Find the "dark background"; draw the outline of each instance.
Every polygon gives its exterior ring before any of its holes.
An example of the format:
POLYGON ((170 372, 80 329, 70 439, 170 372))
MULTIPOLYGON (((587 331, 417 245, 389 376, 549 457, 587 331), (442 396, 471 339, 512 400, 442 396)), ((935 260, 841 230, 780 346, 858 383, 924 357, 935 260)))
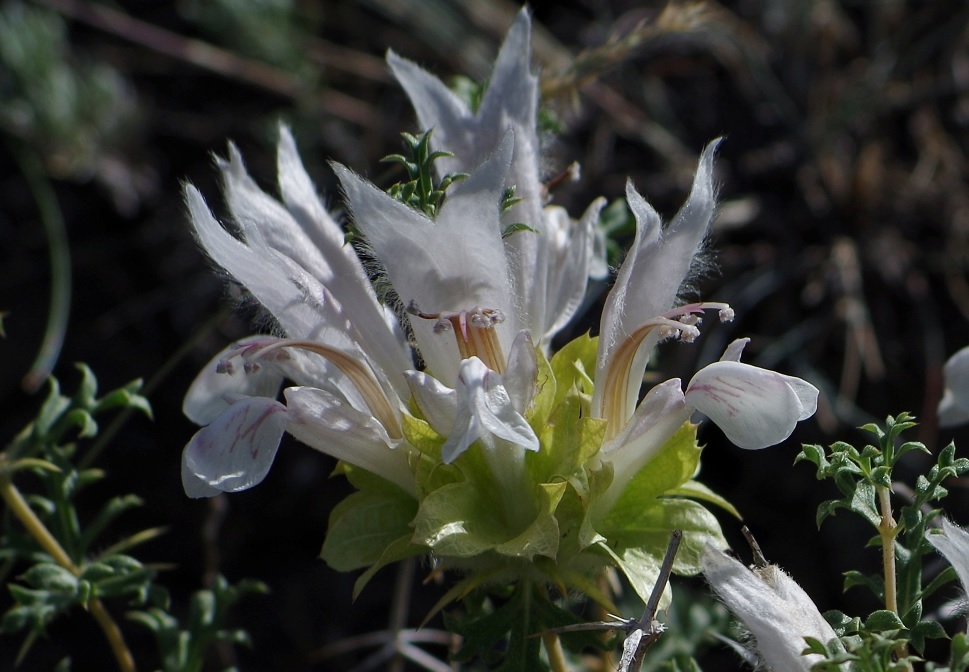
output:
MULTIPOLYGON (((168 566, 161 579, 182 602, 216 570, 235 581, 248 576, 267 582, 273 593, 240 604, 234 622, 250 630, 256 646, 236 652, 241 670, 350 670, 352 656, 319 662, 313 651, 343 638, 385 627, 395 570, 384 570, 353 605, 350 596, 354 576, 337 574, 317 559, 330 509, 350 490, 341 478, 328 479, 334 461, 287 438, 266 481, 253 490, 204 502, 185 498, 179 480, 180 451, 195 429, 180 413, 182 396, 200 367, 226 343, 250 332, 256 314, 239 310, 189 235, 179 184, 190 180, 219 208, 213 153, 224 153, 227 138, 238 143, 254 176, 269 190, 274 186, 275 127, 280 118, 292 124, 307 168, 333 208, 340 206, 326 159, 333 158, 379 181, 389 175, 376 160, 399 149, 398 132, 421 130, 381 61, 388 46, 443 77, 461 73, 483 80, 517 7, 504 1, 128 2, 105 4, 51 0, 40 4, 0 2, 4 14, 41 12, 65 31, 60 55, 69 68, 110 67, 120 78, 115 98, 80 107, 32 88, 58 90, 0 63, 0 122, 0 304, 7 336, 0 344, 0 428, 6 442, 34 415, 44 395, 22 387, 44 330, 50 286, 48 247, 38 208, 58 207, 68 235, 73 284, 69 325, 55 372, 67 392, 78 384, 73 362, 89 363, 106 391, 141 376, 149 382, 154 421, 137 416, 126 423, 99 462, 110 477, 86 495, 92 507, 115 493, 135 492, 146 505, 117 525, 118 538, 148 526, 169 525, 168 534, 144 547, 138 557, 168 566), (221 50, 200 53, 189 38, 221 50)), ((546 82, 567 71, 578 53, 641 30, 651 38, 614 47, 597 77, 545 102, 563 121, 564 133, 550 140, 551 174, 578 159, 583 180, 556 196, 576 217, 594 197, 621 198, 627 175, 667 219, 685 199, 698 153, 711 138, 726 135, 716 166, 723 208, 709 245, 713 269, 696 283, 700 297, 732 303, 738 319, 729 325, 708 324, 698 344, 662 346, 656 375, 689 377, 735 337, 752 336, 745 360, 805 378, 822 389, 819 412, 783 445, 753 453, 728 445, 713 425, 700 430, 707 444, 701 479, 737 505, 769 558, 788 569, 822 607, 865 613, 877 607, 859 593, 841 594, 839 573, 850 567, 875 568, 878 552, 863 547, 869 532, 843 514, 816 533, 816 503, 833 494, 817 487, 809 465, 791 466, 800 442, 865 441, 854 427, 908 409, 923 420, 916 436, 934 448, 960 434, 937 429, 932 415, 942 391, 941 368, 947 356, 969 342, 967 139, 969 128, 969 10, 962 2, 739 1, 680 11, 678 30, 653 31, 662 2, 578 1, 534 4, 536 66, 546 82)), ((80 612, 54 625, 23 666, 44 671, 69 654, 77 670, 109 669, 112 664, 90 619, 80 612)), ((418 623, 441 589, 416 585, 411 625, 418 623)), ((969 521, 965 483, 954 483, 951 515, 969 521)), ((151 640, 136 626, 124 626, 133 648, 151 659, 151 640)), ((733 654, 721 651, 706 659, 704 670, 739 669, 733 654)), ((20 639, 0 635, 0 668, 10 664, 20 639)), ((596 303, 573 332, 597 325, 596 303)), ((733 521, 722 518, 729 539, 743 547, 733 521)))

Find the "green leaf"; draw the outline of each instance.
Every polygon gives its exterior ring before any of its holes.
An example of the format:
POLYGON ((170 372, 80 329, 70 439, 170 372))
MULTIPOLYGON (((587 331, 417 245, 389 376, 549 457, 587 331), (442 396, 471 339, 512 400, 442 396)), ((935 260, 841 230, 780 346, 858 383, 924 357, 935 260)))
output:
POLYGON ((655 581, 673 529, 683 530, 683 536, 672 568, 677 574, 693 575, 701 570, 700 558, 706 543, 723 550, 728 547, 716 518, 704 507, 696 502, 684 499, 658 499, 649 504, 644 500, 636 511, 629 509, 624 517, 609 516, 600 526, 600 531, 608 540, 607 544, 600 544, 595 547, 606 551, 617 563, 642 599, 647 599, 655 581))
POLYGON ((667 496, 686 497, 699 500, 719 506, 739 520, 743 520, 743 518, 737 509, 727 500, 704 484, 694 480, 691 480, 678 487, 670 489, 666 494, 667 496))
POLYGON ((607 516, 605 526, 612 527, 616 525, 610 521, 636 516, 637 511, 648 505, 650 501, 687 483, 696 471, 702 449, 697 445, 696 438, 697 426, 687 421, 659 450, 655 456, 634 475, 607 516))
POLYGON ((330 566, 339 571, 347 571, 368 566, 378 561, 387 547, 402 536, 410 532, 410 525, 417 511, 416 501, 405 495, 397 496, 387 492, 358 491, 350 495, 337 506, 331 514, 328 532, 320 555, 330 566))
POLYGON ((591 395, 594 389, 594 385, 590 376, 595 373, 598 338, 590 336, 586 333, 572 340, 554 354, 550 362, 552 374, 556 382, 554 390, 555 397, 551 407, 557 407, 574 386, 583 394, 591 395))
POLYGON ((888 610, 877 610, 869 615, 865 622, 865 628, 871 631, 884 632, 889 631, 904 630, 905 626, 899 617, 895 612, 888 610))
POLYGON ((380 557, 356 580, 353 590, 352 599, 356 600, 365 587, 377 572, 384 567, 395 562, 426 553, 428 549, 411 543, 412 533, 408 533, 393 541, 385 547, 380 557))

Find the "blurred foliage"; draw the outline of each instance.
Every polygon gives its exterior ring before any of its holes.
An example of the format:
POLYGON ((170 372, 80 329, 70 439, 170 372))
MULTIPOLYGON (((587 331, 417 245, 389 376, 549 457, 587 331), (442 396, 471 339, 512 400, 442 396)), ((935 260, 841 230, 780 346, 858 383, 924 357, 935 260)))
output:
POLYGON ((181 13, 204 31, 212 40, 238 53, 279 67, 294 75, 310 89, 320 72, 307 57, 308 38, 318 29, 319 17, 312 16, 313 9, 307 5, 302 12, 294 0, 182 0, 178 5, 181 13))
POLYGON ((7 0, 0 5, 0 129, 7 135, 27 144, 40 156, 52 177, 80 181, 98 178, 111 188, 120 206, 131 211, 130 193, 138 181, 120 169, 121 153, 140 131, 141 113, 131 85, 110 65, 77 52, 70 44, 66 23, 56 14, 15 0, 7 0))
POLYGON ((196 672, 201 670, 211 644, 221 641, 249 644, 246 631, 224 628, 229 608, 247 593, 266 591, 263 584, 249 580, 232 587, 221 577, 216 578, 213 588, 195 593, 187 629, 179 630, 179 620, 170 614, 169 592, 156 583, 157 571, 131 555, 133 549, 163 533, 157 528, 142 530, 110 544, 106 539, 112 524, 126 511, 142 505, 141 498, 131 494, 113 496, 92 513, 82 514, 78 507, 80 494, 106 477, 103 469, 78 466, 79 440, 86 444, 98 434, 97 418, 113 409, 133 409, 151 416, 150 404, 140 393, 141 381, 134 381, 99 398, 96 377, 87 366, 79 366, 83 378, 74 396, 63 396, 57 379, 50 379, 50 392, 33 420, 0 454, 0 492, 6 505, 0 544, 3 577, 13 601, 0 620, 0 632, 8 634, 26 631, 18 660, 25 658, 39 636, 45 635, 53 621, 80 609, 90 611, 101 627, 121 670, 135 669, 122 634, 100 601, 122 601, 145 609, 129 616, 154 631, 163 668, 167 672, 196 672), (24 496, 11 479, 30 473, 40 490, 24 496), (6 579, 16 569, 15 580, 6 579))

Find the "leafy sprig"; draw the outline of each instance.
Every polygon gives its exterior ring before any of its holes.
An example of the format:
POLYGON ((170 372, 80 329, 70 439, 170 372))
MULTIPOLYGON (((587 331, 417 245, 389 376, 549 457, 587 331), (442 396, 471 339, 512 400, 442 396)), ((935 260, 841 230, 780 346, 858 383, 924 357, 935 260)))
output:
POLYGON ((401 164, 404 168, 409 179, 395 184, 388 189, 387 193, 397 200, 435 219, 447 191, 452 184, 468 177, 468 173, 450 173, 443 176, 438 183, 434 178, 434 162, 441 158, 452 158, 453 154, 443 151, 432 151, 429 144, 433 129, 418 135, 402 132, 405 154, 392 154, 382 158, 380 162, 401 164))
MULTIPOLYGON (((932 453, 922 443, 902 440, 902 434, 916 425, 911 414, 903 413, 896 417, 888 417, 884 425, 868 424, 863 427, 875 440, 860 450, 844 441, 833 444, 827 450, 817 445, 805 445, 795 461, 807 460, 816 466, 818 480, 833 480, 842 497, 825 501, 818 507, 817 518, 818 525, 841 509, 852 511, 870 523, 878 533, 871 544, 882 547, 883 575, 871 575, 852 570, 845 574, 845 590, 854 587, 868 588, 886 607, 874 612, 863 622, 837 612, 828 615, 841 637, 841 643, 810 642, 810 652, 825 655, 825 662, 816 667, 819 671, 841 669, 838 665, 849 661, 857 672, 909 670, 921 659, 909 653, 909 647, 920 653, 924 651, 926 639, 946 638, 946 632, 937 621, 923 619, 923 603, 926 598, 956 577, 954 571, 948 569, 923 586, 924 557, 935 552, 926 538, 926 530, 942 512, 934 506, 948 494, 942 482, 969 471, 969 459, 956 457, 954 443, 941 450, 932 467, 917 478, 913 489, 896 482, 895 470, 903 457, 912 452, 932 453), (892 494, 903 490, 908 494, 895 519, 892 494)), ((965 670, 969 665, 954 640, 951 666, 933 670, 965 670)))
POLYGON ((156 583, 157 571, 131 554, 132 549, 161 534, 160 528, 145 529, 113 543, 106 543, 105 534, 121 515, 143 503, 133 493, 112 497, 89 518, 80 514, 76 499, 81 492, 106 478, 102 469, 80 466, 79 453, 98 432, 98 418, 112 409, 132 409, 151 416, 151 405, 141 393, 141 381, 134 381, 99 397, 97 380, 89 368, 80 364, 81 382, 73 396, 63 395, 58 380, 50 378, 49 391, 35 418, 0 454, 0 496, 11 515, 4 516, 0 558, 3 563, 3 577, 17 569, 16 579, 6 583, 13 602, 0 619, 0 632, 25 634, 18 661, 24 658, 52 621, 79 608, 89 612, 99 624, 121 670, 135 670, 135 662, 121 630, 103 602, 120 599, 145 609, 130 616, 154 630, 164 670, 198 670, 209 646, 216 641, 247 642, 244 632, 223 628, 227 609, 243 595, 265 589, 261 584, 245 581, 235 588, 220 578, 211 589, 196 594, 188 627, 180 630, 177 620, 168 615, 168 592, 156 583), (24 495, 13 478, 29 474, 38 487, 24 495))

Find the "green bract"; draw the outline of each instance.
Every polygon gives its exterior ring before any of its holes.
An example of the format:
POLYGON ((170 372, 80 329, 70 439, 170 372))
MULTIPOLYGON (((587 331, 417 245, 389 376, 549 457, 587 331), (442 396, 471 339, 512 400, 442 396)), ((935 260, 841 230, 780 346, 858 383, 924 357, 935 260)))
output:
POLYGON ((586 372, 594 363, 598 339, 582 336, 569 343, 548 361, 539 351, 538 393, 525 415, 540 440, 540 450, 527 453, 521 492, 510 498, 499 488, 481 450, 467 450, 451 464, 442 463, 440 449, 447 438, 439 435, 417 414, 403 417, 405 438, 420 454, 410 465, 417 483, 417 499, 381 478, 345 464, 340 469, 358 489, 334 509, 321 557, 340 571, 368 568, 356 586, 357 594, 380 567, 412 555, 429 554, 442 566, 493 579, 534 579, 568 588, 589 589, 589 578, 608 565, 620 569, 644 600, 653 587, 672 530, 679 529, 685 533, 674 568, 681 574, 697 574, 703 545, 727 547, 716 519, 696 498, 730 506, 693 480, 702 450, 696 440, 696 425, 686 422, 630 481, 610 511, 597 516, 594 505, 613 480, 612 466, 597 459, 605 433, 605 420, 588 416, 593 384, 586 372))

